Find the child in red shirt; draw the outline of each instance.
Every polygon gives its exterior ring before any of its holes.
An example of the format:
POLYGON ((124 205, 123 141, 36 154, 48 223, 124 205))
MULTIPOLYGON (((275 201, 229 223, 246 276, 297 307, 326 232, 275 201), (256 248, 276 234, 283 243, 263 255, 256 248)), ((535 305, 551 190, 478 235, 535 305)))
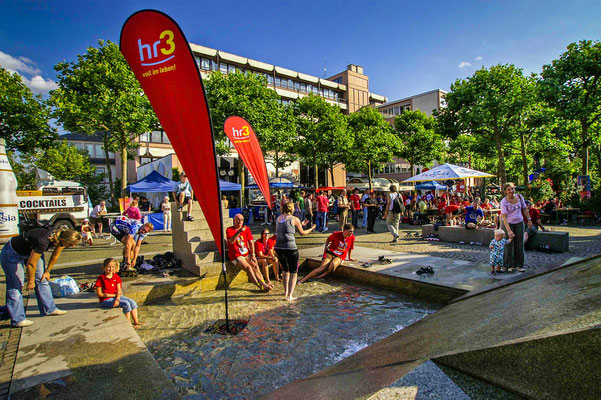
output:
POLYGON ((99 276, 95 284, 96 291, 100 302, 100 306, 104 308, 112 308, 121 307, 128 321, 131 323, 133 318, 133 327, 137 328, 143 324, 138 321, 137 305, 135 301, 122 295, 122 282, 120 278, 117 274, 118 264, 114 258, 106 258, 103 263, 103 274, 99 276))

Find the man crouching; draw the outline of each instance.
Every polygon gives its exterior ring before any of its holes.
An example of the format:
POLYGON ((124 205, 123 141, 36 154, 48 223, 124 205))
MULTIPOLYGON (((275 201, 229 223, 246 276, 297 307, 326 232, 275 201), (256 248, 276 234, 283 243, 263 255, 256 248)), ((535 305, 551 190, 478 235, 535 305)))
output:
POLYGON ((256 256, 254 252, 253 237, 249 228, 243 224, 245 218, 240 214, 234 215, 234 225, 226 229, 226 233, 228 248, 228 257, 235 265, 239 265, 246 273, 250 281, 263 291, 269 291, 274 288, 265 282, 259 268, 256 256))

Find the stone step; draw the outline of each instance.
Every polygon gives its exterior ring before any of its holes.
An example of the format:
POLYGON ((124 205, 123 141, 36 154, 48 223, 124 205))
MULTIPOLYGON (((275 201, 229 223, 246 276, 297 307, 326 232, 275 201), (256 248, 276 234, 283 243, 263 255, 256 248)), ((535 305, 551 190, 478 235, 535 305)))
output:
POLYGON ((196 264, 202 264, 206 263, 219 262, 221 261, 221 257, 218 251, 200 251, 194 253, 196 261, 196 264))
POLYGON ((214 241, 214 239, 211 230, 207 228, 208 229, 198 229, 186 230, 186 231, 188 242, 190 242, 214 241))

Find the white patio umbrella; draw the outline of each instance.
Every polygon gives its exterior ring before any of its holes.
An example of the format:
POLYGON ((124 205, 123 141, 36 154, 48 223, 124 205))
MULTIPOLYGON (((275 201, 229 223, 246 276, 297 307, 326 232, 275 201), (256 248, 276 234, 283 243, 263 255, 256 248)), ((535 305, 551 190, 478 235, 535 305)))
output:
POLYGON ((470 178, 494 177, 495 175, 490 174, 471 169, 450 164, 444 164, 412 177, 405 180, 403 182, 439 181, 470 178))

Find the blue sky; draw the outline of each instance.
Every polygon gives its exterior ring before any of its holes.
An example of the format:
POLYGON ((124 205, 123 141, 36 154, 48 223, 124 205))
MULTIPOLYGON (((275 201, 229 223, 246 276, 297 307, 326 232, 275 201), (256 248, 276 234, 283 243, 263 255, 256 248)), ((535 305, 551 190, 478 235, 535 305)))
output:
POLYGON ((180 24, 189 41, 320 77, 324 76, 324 61, 329 76, 341 71, 350 63, 361 65, 370 79, 370 91, 394 100, 437 88, 447 90, 456 79, 470 76, 477 68, 502 63, 512 63, 528 72, 540 72, 542 66, 560 55, 569 43, 584 39, 599 40, 601 29, 601 1, 429 1, 323 1, 317 2, 289 1, 156 1, 26 1, 0 0, 0 66, 20 73, 34 90, 43 92, 54 87, 55 74, 53 67, 58 61, 72 61, 89 46, 96 46, 98 38, 118 41, 121 26, 131 13, 144 8, 155 8, 167 13, 180 24))

